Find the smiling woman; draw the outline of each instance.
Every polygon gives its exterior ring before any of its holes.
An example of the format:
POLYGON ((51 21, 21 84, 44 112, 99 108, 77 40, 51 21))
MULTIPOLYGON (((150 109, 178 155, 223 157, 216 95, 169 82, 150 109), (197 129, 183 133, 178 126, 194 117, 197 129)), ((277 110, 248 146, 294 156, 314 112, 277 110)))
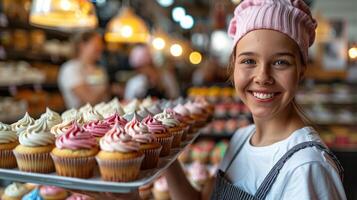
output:
POLYGON ((221 199, 259 200, 266 199, 284 199, 288 200, 301 199, 347 199, 342 184, 342 167, 335 156, 328 149, 314 129, 306 124, 300 115, 294 99, 300 82, 303 78, 306 69, 307 53, 315 38, 316 21, 312 18, 309 8, 302 0, 245 0, 237 6, 229 26, 228 33, 233 39, 235 47, 231 57, 230 74, 236 90, 239 96, 251 112, 254 120, 254 125, 238 130, 230 141, 230 145, 220 166, 216 178, 207 185, 203 192, 199 193, 190 187, 184 179, 184 175, 177 162, 168 169, 166 176, 172 196, 178 199, 221 199))

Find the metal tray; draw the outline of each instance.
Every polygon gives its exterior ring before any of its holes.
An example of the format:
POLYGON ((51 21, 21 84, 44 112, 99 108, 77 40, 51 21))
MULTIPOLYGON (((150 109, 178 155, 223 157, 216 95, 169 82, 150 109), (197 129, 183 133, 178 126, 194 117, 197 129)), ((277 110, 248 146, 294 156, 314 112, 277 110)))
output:
POLYGON ((93 178, 87 179, 75 178, 60 176, 56 175, 56 173, 45 174, 37 173, 32 173, 20 171, 17 168, 13 169, 0 169, 0 179, 4 179, 14 181, 35 183, 45 185, 51 185, 66 188, 79 190, 94 191, 103 192, 126 193, 130 192, 134 190, 143 185, 147 184, 151 182, 160 176, 164 170, 168 167, 176 160, 178 156, 187 145, 192 143, 199 135, 199 133, 196 133, 193 138, 189 141, 182 143, 180 148, 176 148, 172 149, 170 155, 165 157, 160 157, 158 168, 145 170, 141 171, 138 179, 134 181, 130 182, 114 182, 104 181, 100 179, 99 169, 95 169, 93 178))

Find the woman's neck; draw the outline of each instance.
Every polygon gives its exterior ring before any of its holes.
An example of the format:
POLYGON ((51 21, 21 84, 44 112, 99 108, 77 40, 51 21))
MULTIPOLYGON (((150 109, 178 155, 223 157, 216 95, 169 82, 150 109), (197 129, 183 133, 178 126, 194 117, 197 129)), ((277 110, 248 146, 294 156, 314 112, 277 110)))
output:
POLYGON ((254 118, 254 122, 256 126, 256 131, 252 137, 251 142, 252 146, 266 146, 285 139, 291 135, 294 131, 305 126, 304 122, 302 120, 292 105, 287 106, 286 110, 281 112, 277 115, 269 119, 260 119, 254 118))

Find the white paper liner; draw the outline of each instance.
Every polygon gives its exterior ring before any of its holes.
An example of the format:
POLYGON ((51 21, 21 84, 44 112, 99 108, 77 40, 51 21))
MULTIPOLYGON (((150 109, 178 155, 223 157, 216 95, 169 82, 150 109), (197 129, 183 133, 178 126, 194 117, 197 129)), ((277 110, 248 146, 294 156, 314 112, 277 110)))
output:
POLYGON ((94 168, 96 164, 95 157, 93 156, 91 157, 73 158, 60 157, 53 154, 51 154, 53 160, 55 165, 56 173, 61 176, 71 177, 84 178, 89 178, 93 176, 93 174, 94 168))
POLYGON ((161 138, 157 137, 157 142, 158 142, 162 145, 162 149, 160 153, 160 157, 166 156, 170 154, 170 149, 171 151, 172 142, 174 137, 173 135, 169 137, 163 137, 161 138))
POLYGON ((160 148, 151 149, 147 149, 143 150, 143 152, 145 156, 143 160, 141 165, 141 169, 149 169, 156 168, 158 166, 160 151, 161 153, 162 146, 158 147, 160 148))
POLYGON ((18 167, 17 166, 17 164, 16 159, 13 153, 13 151, 8 149, 9 150, 0 150, 0 168, 4 168, 9 169, 18 167))
POLYGON ((15 155, 18 167, 20 171, 30 172, 45 173, 50 173, 55 171, 54 164, 49 152, 47 153, 26 154, 20 153, 13 151, 14 155, 15 155))
POLYGON ((99 169, 101 174, 101 178, 106 181, 121 182, 129 182, 134 180, 138 178, 141 164, 144 158, 144 155, 140 156, 140 157, 128 160, 103 160, 97 157, 96 156, 97 163, 98 161, 99 169))

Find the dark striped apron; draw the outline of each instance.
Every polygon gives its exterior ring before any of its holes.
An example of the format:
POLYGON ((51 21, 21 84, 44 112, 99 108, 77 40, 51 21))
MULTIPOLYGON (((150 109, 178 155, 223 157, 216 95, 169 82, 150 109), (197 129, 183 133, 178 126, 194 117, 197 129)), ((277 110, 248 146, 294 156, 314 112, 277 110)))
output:
POLYGON ((254 195, 250 194, 236 186, 231 183, 226 177, 226 173, 239 153, 251 134, 247 134, 247 137, 243 141, 243 142, 238 148, 230 162, 227 167, 225 171, 219 170, 217 174, 215 185, 211 198, 211 200, 264 200, 268 194, 276 179, 281 169, 289 158, 295 153, 302 149, 310 147, 315 147, 322 151, 327 153, 332 159, 335 163, 339 174, 342 180, 343 178, 343 169, 341 165, 335 155, 328 149, 320 143, 313 141, 305 142, 298 144, 292 148, 279 159, 279 160, 273 167, 268 174, 264 179, 262 183, 254 195))

